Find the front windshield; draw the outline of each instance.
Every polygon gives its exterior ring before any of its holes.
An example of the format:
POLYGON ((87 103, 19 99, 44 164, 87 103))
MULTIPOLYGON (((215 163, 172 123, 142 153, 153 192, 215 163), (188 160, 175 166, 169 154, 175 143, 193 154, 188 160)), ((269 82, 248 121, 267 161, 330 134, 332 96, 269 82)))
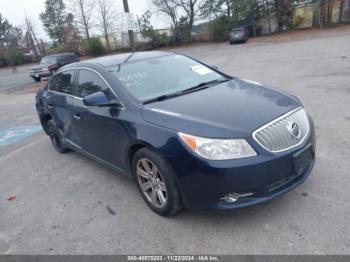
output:
POLYGON ((46 57, 42 58, 42 59, 40 63, 42 65, 52 64, 56 63, 56 58, 54 57, 46 57))
POLYGON ((180 55, 168 55, 166 56, 158 57, 119 65, 109 68, 112 73, 120 80, 129 93, 142 102, 148 100, 153 99, 160 96, 172 94, 188 89, 202 83, 217 80, 225 79, 224 76, 201 64, 187 57, 180 55))

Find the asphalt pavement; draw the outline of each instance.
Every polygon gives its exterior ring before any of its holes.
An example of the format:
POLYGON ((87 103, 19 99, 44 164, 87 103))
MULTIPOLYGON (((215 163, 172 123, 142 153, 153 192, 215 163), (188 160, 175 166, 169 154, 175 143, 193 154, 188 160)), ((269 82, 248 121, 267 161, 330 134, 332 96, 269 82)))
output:
MULTIPOLYGON (((133 182, 76 153, 57 154, 42 131, 32 131, 39 125, 34 108, 34 89, 18 89, 0 94, 0 132, 8 134, 10 128, 15 138, 9 143, 0 146, 0 254, 199 254, 350 254, 350 178, 349 174, 350 166, 350 34, 302 41, 282 43, 242 44, 231 46, 227 43, 198 45, 194 47, 180 48, 176 50, 217 66, 226 73, 278 87, 299 97, 315 122, 317 138, 317 162, 308 180, 296 189, 266 204, 235 211, 217 213, 184 211, 171 218, 160 217, 151 211, 144 203, 133 182), (5 200, 10 196, 16 196, 12 201, 5 200)), ((16 77, 4 79, 2 70, 0 76, 0 86, 5 89, 22 80, 16 77)))
POLYGON ((0 69, 0 93, 4 93, 9 92, 20 89, 29 84, 33 83, 34 81, 29 75, 29 71, 32 66, 34 66, 34 64, 28 64, 30 65, 25 65, 17 66, 13 68, 0 69))

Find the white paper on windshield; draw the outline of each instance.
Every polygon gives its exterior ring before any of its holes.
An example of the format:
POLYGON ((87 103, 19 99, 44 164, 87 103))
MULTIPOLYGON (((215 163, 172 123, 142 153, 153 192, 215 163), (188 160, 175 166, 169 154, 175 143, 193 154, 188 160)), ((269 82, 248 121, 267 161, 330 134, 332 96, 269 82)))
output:
POLYGON ((191 66, 192 71, 193 71, 201 75, 205 75, 210 73, 213 72, 212 70, 202 65, 194 65, 196 66, 191 66))

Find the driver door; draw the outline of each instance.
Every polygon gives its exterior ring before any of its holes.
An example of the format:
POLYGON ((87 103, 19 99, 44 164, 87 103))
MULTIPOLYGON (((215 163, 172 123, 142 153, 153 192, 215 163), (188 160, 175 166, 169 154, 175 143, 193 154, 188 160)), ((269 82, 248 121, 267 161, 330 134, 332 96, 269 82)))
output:
POLYGON ((116 167, 120 167, 121 166, 123 154, 122 149, 123 142, 126 134, 123 122, 119 117, 120 113, 122 109, 113 107, 107 107, 85 106, 83 102, 83 98, 88 95, 101 91, 106 95, 108 99, 113 100, 117 99, 115 95, 104 79, 94 71, 86 69, 79 69, 76 85, 76 93, 75 95, 81 98, 74 107, 72 111, 72 125, 75 133, 79 135, 79 144, 82 150, 95 157, 116 167))

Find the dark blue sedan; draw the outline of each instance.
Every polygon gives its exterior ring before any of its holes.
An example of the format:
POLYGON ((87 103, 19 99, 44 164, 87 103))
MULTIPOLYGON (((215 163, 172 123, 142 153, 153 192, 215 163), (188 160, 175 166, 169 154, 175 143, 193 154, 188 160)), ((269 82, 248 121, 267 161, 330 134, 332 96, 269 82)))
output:
POLYGON ((43 128, 50 138, 55 149, 60 153, 75 150, 121 173, 134 178, 145 201, 151 209, 161 215, 171 215, 185 207, 189 209, 215 209, 223 210, 244 207, 268 201, 296 187, 306 179, 315 162, 315 139, 313 121, 296 97, 249 80, 243 80, 226 75, 213 67, 179 54, 167 52, 141 52, 110 56, 71 64, 63 67, 51 78, 46 87, 38 91, 36 98, 36 108, 43 128))

